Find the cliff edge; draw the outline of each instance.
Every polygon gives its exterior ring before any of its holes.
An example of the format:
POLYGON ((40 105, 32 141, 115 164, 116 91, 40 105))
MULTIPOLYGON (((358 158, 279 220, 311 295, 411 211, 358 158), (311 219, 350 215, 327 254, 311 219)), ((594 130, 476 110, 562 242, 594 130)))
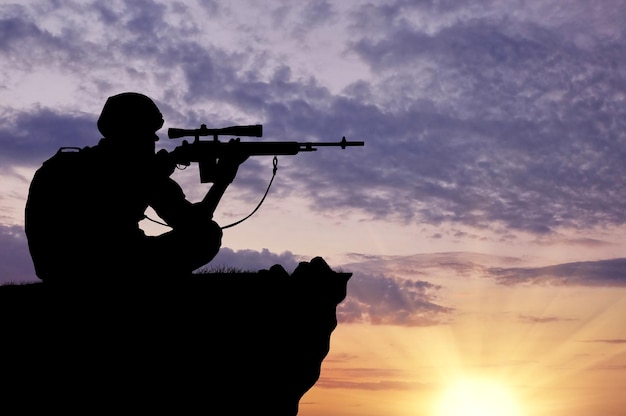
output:
POLYGON ((0 406, 4 409, 19 409, 20 414, 61 411, 65 414, 121 413, 210 414, 247 415, 251 414, 296 415, 300 398, 318 381, 322 362, 329 351, 331 334, 336 326, 336 307, 345 297, 350 273, 334 272, 320 257, 300 264, 290 276, 279 266, 251 273, 206 273, 166 281, 123 284, 47 285, 43 283, 0 286, 0 379, 0 406))

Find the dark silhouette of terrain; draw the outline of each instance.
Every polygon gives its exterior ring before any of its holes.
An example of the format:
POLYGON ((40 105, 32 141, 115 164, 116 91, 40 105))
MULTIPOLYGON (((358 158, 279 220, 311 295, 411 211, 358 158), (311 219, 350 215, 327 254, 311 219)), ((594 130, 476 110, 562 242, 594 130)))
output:
POLYGON ((163 282, 128 278, 134 284, 125 284, 115 278, 114 283, 64 284, 39 283, 0 286, 0 379, 0 411, 6 415, 8 409, 16 409, 18 414, 97 414, 147 414, 296 415, 300 398, 318 381, 322 362, 329 351, 331 334, 336 326, 336 307, 344 298, 351 273, 334 272, 321 257, 303 263, 290 275, 280 266, 255 272, 193 274, 163 282))

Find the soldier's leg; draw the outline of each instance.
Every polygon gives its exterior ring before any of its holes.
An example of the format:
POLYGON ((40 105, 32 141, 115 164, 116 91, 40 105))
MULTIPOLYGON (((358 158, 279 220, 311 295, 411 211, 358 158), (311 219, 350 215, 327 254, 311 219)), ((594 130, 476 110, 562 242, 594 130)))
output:
POLYGON ((221 246, 222 231, 219 225, 212 221, 198 222, 194 228, 176 229, 156 237, 149 237, 148 250, 152 265, 156 273, 181 274, 188 274, 210 262, 217 254, 221 246))

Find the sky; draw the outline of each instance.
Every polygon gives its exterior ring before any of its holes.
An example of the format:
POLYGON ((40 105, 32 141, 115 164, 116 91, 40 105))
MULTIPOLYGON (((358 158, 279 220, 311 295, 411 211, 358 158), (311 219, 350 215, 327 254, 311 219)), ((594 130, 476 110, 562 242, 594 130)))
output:
MULTIPOLYGON (((251 219, 225 231, 222 250, 208 267, 227 266, 254 270, 280 264, 289 270, 315 256, 323 256, 334 269, 353 272, 346 299, 338 306, 338 323, 318 383, 302 398, 299 415, 486 416, 559 416, 622 415, 626 402, 621 389, 626 382, 626 237, 626 1, 571 0, 559 2, 511 0, 486 1, 408 0, 374 1, 113 1, 1 0, 0 15, 0 282, 37 282, 24 235, 24 206, 34 171, 61 146, 92 146, 100 139, 95 123, 107 97, 125 91, 138 91, 153 98, 166 118, 157 147, 170 151, 182 141, 167 139, 166 129, 263 124, 264 137, 244 140, 313 141, 363 140, 366 146, 345 149, 331 148, 279 158, 277 176, 263 205, 251 219)), ((222 226, 247 216, 261 199, 272 174, 272 157, 254 157, 245 162, 214 217, 222 226)), ((199 200, 210 185, 201 183, 195 166, 173 173, 190 200, 199 200)), ((165 229, 147 221, 141 224, 147 234, 159 234, 165 229)))

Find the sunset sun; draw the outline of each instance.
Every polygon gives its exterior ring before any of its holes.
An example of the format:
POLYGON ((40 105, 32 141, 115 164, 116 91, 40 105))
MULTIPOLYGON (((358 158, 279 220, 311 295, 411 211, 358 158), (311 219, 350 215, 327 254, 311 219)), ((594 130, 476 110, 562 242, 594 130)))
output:
POLYGON ((519 406, 509 389, 499 383, 485 380, 475 379, 464 379, 456 382, 450 385, 443 393, 433 416, 524 416, 521 411, 519 406))

